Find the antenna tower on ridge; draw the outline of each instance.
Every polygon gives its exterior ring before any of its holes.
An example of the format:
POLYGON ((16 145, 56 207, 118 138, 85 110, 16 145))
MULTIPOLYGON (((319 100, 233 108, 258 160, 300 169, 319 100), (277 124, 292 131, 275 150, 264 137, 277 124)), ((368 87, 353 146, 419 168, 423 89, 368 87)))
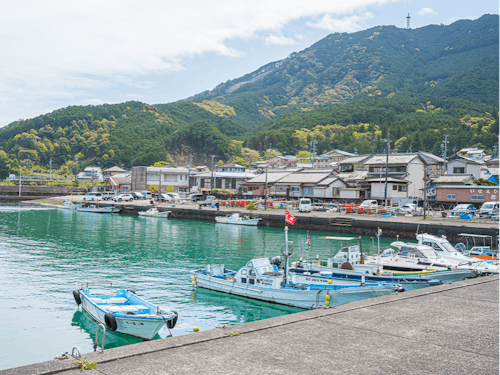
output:
POLYGON ((407 29, 410 29, 410 22, 411 16, 410 18, 409 12, 407 18, 406 16, 407 20, 407 29))

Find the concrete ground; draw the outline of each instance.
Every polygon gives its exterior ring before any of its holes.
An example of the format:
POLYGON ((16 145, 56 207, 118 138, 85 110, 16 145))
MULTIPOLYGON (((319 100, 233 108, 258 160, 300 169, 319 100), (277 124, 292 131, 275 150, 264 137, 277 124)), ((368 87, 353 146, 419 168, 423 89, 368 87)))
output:
MULTIPOLYGON (((89 362, 97 362, 96 373, 112 375, 145 374, 369 374, 499 374, 499 276, 489 276, 470 280, 375 298, 326 309, 319 309, 177 337, 141 343, 84 355, 89 362)), ((80 369, 72 364, 73 359, 51 361, 3 371, 0 374, 80 374, 80 369)))
MULTIPOLYGON (((482 219, 469 220, 455 219, 446 219, 441 216, 441 212, 437 211, 429 212, 429 220, 424 220, 422 216, 417 216, 411 217, 402 215, 389 217, 382 217, 381 215, 365 214, 358 214, 334 213, 319 211, 315 211, 308 213, 301 213, 296 210, 290 210, 294 216, 301 217, 301 216, 308 217, 312 216, 320 218, 336 218, 357 219, 399 223, 443 224, 449 226, 479 228, 489 228, 498 230, 499 226, 498 222, 486 218, 482 219)), ((83 196, 76 196, 57 197, 49 197, 25 202, 30 204, 37 203, 46 203, 59 204, 68 199, 76 203, 82 201, 83 196)), ((162 203, 159 206, 167 209, 172 207, 176 208, 195 209, 199 208, 197 204, 162 203)), ((261 216, 268 214, 279 215, 285 215, 285 209, 271 209, 269 210, 261 210, 251 211, 251 214, 261 216)), ((146 206, 150 204, 150 200, 136 200, 132 202, 122 202, 116 203, 128 206, 146 206)), ((241 211, 248 212, 240 208, 220 207, 220 211, 228 213, 241 211)), ((212 211, 216 211, 216 208, 207 207, 203 207, 203 210, 212 211)), ((103 203, 114 203, 111 201, 106 201, 103 203)))

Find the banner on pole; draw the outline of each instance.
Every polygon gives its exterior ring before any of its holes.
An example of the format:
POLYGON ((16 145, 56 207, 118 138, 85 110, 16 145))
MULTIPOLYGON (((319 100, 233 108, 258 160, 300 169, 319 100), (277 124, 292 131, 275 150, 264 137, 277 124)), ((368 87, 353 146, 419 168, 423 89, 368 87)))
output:
POLYGON ((290 214, 288 210, 286 210, 285 213, 285 221, 287 224, 294 225, 297 219, 291 214, 290 214))

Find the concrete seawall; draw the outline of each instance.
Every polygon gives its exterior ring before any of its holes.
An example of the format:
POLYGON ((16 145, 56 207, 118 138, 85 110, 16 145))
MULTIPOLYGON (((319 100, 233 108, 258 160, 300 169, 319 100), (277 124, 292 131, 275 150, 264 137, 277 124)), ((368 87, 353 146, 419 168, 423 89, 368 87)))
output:
MULTIPOLYGON (((109 375, 154 374, 359 374, 499 374, 499 279, 497 275, 479 278, 350 303, 326 309, 319 309, 181 336, 131 345, 107 350, 103 353, 84 354, 89 363, 97 363, 96 372, 109 375)), ((49 374, 80 374, 80 369, 72 363, 75 359, 62 359, 1 371, 0 375, 49 374)))

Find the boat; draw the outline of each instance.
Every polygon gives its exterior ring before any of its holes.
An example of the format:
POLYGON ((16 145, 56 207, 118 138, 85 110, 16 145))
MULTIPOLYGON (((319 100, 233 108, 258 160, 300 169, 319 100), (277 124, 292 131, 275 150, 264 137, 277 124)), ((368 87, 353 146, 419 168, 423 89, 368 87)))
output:
POLYGON ((89 284, 103 284, 99 282, 78 282, 73 294, 75 301, 79 305, 95 320, 99 323, 104 325, 108 330, 125 334, 147 340, 151 340, 159 331, 164 325, 169 329, 173 329, 177 323, 178 314, 174 311, 171 312, 155 306, 136 295, 134 291, 119 289, 113 292, 112 283, 107 283, 110 287, 110 294, 91 294, 89 288, 89 284))
POLYGON ((121 208, 112 206, 102 207, 92 204, 87 206, 76 207, 75 210, 79 212, 104 213, 116 213, 120 212, 121 208))
POLYGON ((242 225, 249 226, 256 226, 261 219, 262 218, 251 218, 248 216, 241 217, 238 213, 233 213, 233 214, 225 216, 220 216, 215 218, 215 219, 217 223, 226 224, 242 225))
POLYGON ((493 237, 488 235, 480 235, 465 233, 460 233, 458 236, 462 237, 466 243, 465 245, 461 242, 456 245, 455 248, 460 251, 464 254, 473 257, 489 261, 499 261, 499 254, 498 249, 493 251, 492 246, 487 246, 487 241, 493 246, 493 237), (482 240, 483 244, 479 245, 475 242, 479 242, 482 240), (469 242, 471 242, 472 247, 469 247, 469 242))
POLYGON ((142 217, 150 217, 167 218, 171 211, 160 211, 155 207, 151 208, 146 211, 143 211, 139 212, 139 216, 142 217))
POLYGON ((443 282, 456 281, 493 272, 485 262, 476 259, 472 262, 462 262, 443 258, 432 248, 428 246, 398 241, 390 245, 399 248, 399 252, 391 248, 385 250, 379 255, 367 256, 366 263, 379 264, 383 266, 384 273, 388 271, 394 276, 407 276, 418 275, 422 278, 440 278, 443 282))
POLYGON ((479 259, 463 253, 452 245, 447 239, 446 236, 436 236, 425 233, 415 235, 420 245, 426 245, 432 247, 440 257, 449 260, 459 262, 463 264, 468 264, 473 267, 479 269, 484 268, 484 271, 495 273, 499 273, 499 266, 498 262, 489 263, 485 260, 479 259))
POLYGON ((405 291, 399 284, 375 284, 367 285, 362 282, 355 285, 348 285, 344 283, 320 285, 316 284, 295 283, 293 277, 289 275, 288 264, 288 259, 291 254, 287 233, 288 228, 285 228, 285 244, 282 253, 285 257, 285 270, 281 273, 276 264, 271 264, 268 258, 259 258, 251 260, 237 271, 227 270, 223 264, 209 265, 205 268, 192 271, 194 286, 273 303, 308 309, 324 306, 333 306, 389 294, 398 291, 405 291))
POLYGON ((62 209, 74 210, 79 207, 82 207, 82 204, 75 204, 70 200, 66 200, 60 205, 56 207, 62 209))

